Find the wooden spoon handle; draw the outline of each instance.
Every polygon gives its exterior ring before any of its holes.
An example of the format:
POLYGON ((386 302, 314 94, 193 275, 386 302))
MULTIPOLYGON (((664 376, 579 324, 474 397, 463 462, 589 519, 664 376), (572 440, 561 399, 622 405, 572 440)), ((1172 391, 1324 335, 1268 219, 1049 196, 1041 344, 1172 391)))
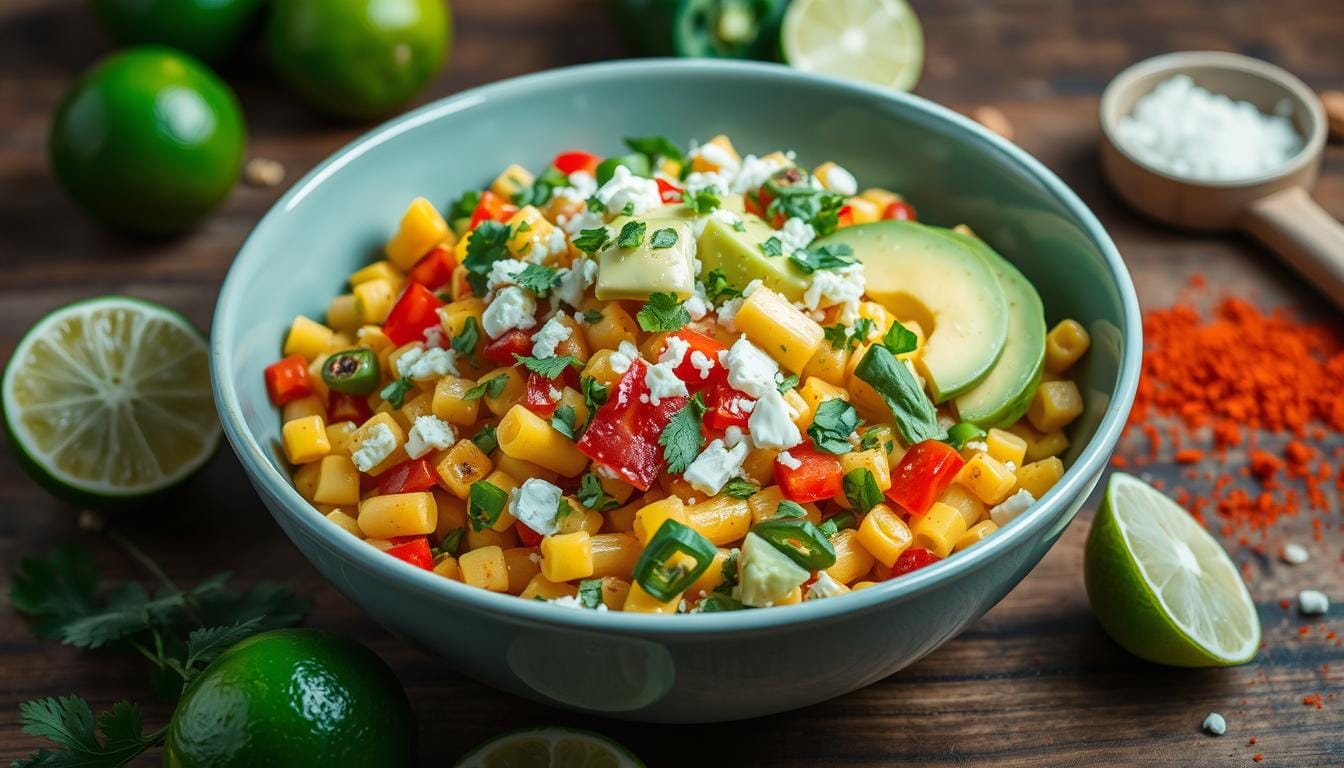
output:
POLYGON ((1243 229, 1266 245, 1340 307, 1344 310, 1344 226, 1316 203, 1304 188, 1294 186, 1271 194, 1253 202, 1240 223, 1243 229))

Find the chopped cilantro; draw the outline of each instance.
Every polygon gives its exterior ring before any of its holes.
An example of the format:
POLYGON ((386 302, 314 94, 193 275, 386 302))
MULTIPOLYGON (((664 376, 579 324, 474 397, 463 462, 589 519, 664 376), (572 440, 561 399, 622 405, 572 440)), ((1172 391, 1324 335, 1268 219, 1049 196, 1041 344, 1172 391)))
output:
POLYGON ((706 406, 700 393, 695 393, 683 407, 674 414, 657 441, 664 448, 663 455, 667 465, 667 471, 674 474, 683 472, 699 453, 704 441, 701 420, 706 410, 706 406))
POLYGON ((616 246, 623 248, 634 248, 640 246, 644 240, 647 226, 645 222, 632 220, 624 224, 616 239, 616 246))
POLYGON ((854 407, 840 398, 834 398, 824 401, 817 407, 812 423, 806 431, 818 450, 837 455, 848 453, 853 450, 848 438, 858 426, 860 419, 854 407))
POLYGON ((448 218, 449 222, 456 222, 463 219, 470 220, 481 200, 482 192, 478 190, 467 190, 450 205, 448 218))
POLYGON ((580 313, 584 323, 590 325, 597 323, 602 319, 602 312, 595 310, 585 310, 580 313))
POLYGON ((897 359, 884 345, 872 345, 854 370, 854 375, 874 388, 884 400, 892 414, 902 438, 908 446, 929 439, 941 439, 946 436, 944 430, 939 426, 935 407, 904 363, 897 359))
POLYGON ((853 509, 861 514, 865 514, 882 501, 882 494, 871 471, 866 468, 856 468, 845 474, 843 480, 843 492, 853 509))
POLYGON ((607 211, 606 205, 599 199, 595 196, 587 198, 586 205, 589 212, 600 213, 607 211))
POLYGON ((782 379, 777 385, 777 389, 780 394, 784 394, 798 385, 800 378, 798 374, 793 374, 782 379))
POLYGON ((539 358, 520 355, 515 353, 514 357, 518 364, 523 365, 526 369, 551 380, 558 378, 569 367, 580 367, 582 362, 572 356, 557 356, 545 358, 539 358))
POLYGON ((487 292, 487 280, 493 264, 497 261, 509 257, 507 245, 512 236, 511 229, 502 222, 488 220, 480 223, 469 237, 463 264, 468 273, 468 280, 475 295, 482 296, 487 292))
POLYGON ((734 478, 725 485, 723 490, 728 496, 738 499, 745 499, 750 497, 760 490, 759 486, 748 480, 740 478, 734 478))
POLYGON ((659 158, 665 158, 679 163, 684 160, 684 154, 678 146, 665 136, 658 135, 647 137, 625 137, 625 144, 633 151, 644 155, 648 158, 650 166, 656 165, 659 158))
POLYGON ((407 395, 414 387, 414 381, 409 377, 402 377, 391 382, 382 389, 379 393, 380 397, 388 402, 394 407, 401 407, 407 395))
POLYGON ((596 610, 603 602, 602 598, 603 592, 603 583, 601 579, 587 579, 580 581, 578 589, 578 599, 580 603, 584 608, 596 610))
POLYGON ((467 390, 462 396, 463 401, 476 400, 486 396, 493 398, 498 397, 508 385, 508 376, 500 374, 476 385, 467 390))
POLYGON ((651 294, 647 303, 639 311, 636 318, 641 328, 646 332, 669 332, 679 330, 690 322, 690 314, 674 294, 657 292, 651 294))
POLYGON ((805 518, 807 513, 803 507, 792 501, 788 500, 784 500, 779 503, 775 512, 770 519, 788 519, 805 518))
POLYGON ((465 528, 458 527, 451 530, 446 533, 438 545, 432 548, 432 552, 435 556, 442 555, 455 556, 459 551, 462 539, 465 533, 465 528))
POLYGON ((706 298, 712 303, 716 304, 740 295, 741 291, 730 284, 721 269, 715 268, 707 274, 704 281, 706 298))
POLYGON ((588 254, 594 254, 606 247, 610 241, 610 231, 604 226, 581 230, 579 236, 572 240, 573 245, 588 254))
POLYGON ((682 199, 685 206, 693 212, 699 215, 709 214, 720 207, 721 203, 720 199, 707 189, 703 189, 693 194, 688 191, 683 192, 682 199))
POLYGON ((782 242, 777 236, 772 236, 759 244, 759 248, 766 256, 773 257, 778 257, 783 255, 783 247, 782 242))
POLYGON ((511 199, 514 205, 521 207, 530 205, 539 207, 545 205, 551 198, 554 188, 568 185, 568 177, 556 168, 549 167, 529 186, 512 195, 511 199))
POLYGON ((577 439, 578 430, 576 425, 577 413, 575 407, 567 404, 558 406, 551 417, 550 423, 558 432, 572 440, 577 439))
POLYGON ((509 500, 509 493, 485 480, 478 480, 470 486, 466 513, 473 530, 478 532, 491 527, 498 521, 509 500))
POLYGON ((882 344, 894 355, 904 354, 916 350, 918 343, 918 336, 899 322, 894 322, 883 337, 882 344))
POLYGON ((845 244, 839 243, 819 246, 813 249, 803 248, 794 251, 789 257, 792 263, 805 273, 811 274, 819 270, 839 269, 856 263, 852 248, 845 244))
POLYGON ((539 296, 544 294, 559 284, 560 276, 558 269, 535 263, 528 263, 526 267, 513 277, 514 282, 521 287, 539 296))
POLYGON ((670 227, 656 230, 653 232, 650 241, 651 248, 656 249, 664 249, 673 247, 678 241, 678 235, 676 230, 670 227))
POLYGON ((451 348, 459 355, 466 357, 475 357, 480 338, 480 327, 477 320, 474 316, 468 316, 463 325, 461 332, 451 339, 451 348))
POLYGON ((582 476, 576 496, 580 503, 587 508, 599 511, 607 511, 619 507, 620 503, 604 491, 599 477, 590 472, 582 476))
POLYGON ((498 449, 498 441, 495 427, 491 425, 487 425, 482 427, 478 433, 471 438, 472 442, 484 453, 488 455, 498 449))

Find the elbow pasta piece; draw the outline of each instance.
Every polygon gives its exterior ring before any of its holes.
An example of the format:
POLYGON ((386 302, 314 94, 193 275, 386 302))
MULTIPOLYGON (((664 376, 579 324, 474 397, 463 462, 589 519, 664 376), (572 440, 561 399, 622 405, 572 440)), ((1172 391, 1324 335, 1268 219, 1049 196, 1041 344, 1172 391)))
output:
POLYGON ((1033 427, 1043 433, 1058 431, 1069 424, 1083 412, 1083 403, 1081 395, 1075 383, 1067 380, 1059 381, 1043 381, 1038 387, 1029 407, 1027 416, 1033 427))
POLYGON ((438 418, 458 427, 472 426, 477 422, 479 415, 480 398, 466 399, 465 394, 477 384, 473 380, 450 375, 439 379, 436 383, 431 398, 431 411, 438 418))
POLYGON ((975 453, 955 475, 955 481, 968 489, 985 504, 990 506, 1000 503, 1014 492, 1017 482, 1015 474, 1004 465, 986 453, 975 453))
POLYGON ((633 530, 641 545, 647 545, 666 520, 671 519, 683 524, 688 524, 685 507, 681 499, 676 496, 669 496, 663 499, 644 505, 635 514, 633 525, 633 530))
POLYGON ((584 337, 591 350, 616 350, 623 340, 635 344, 638 338, 639 326, 632 316, 616 302, 595 302, 586 309, 600 311, 600 317, 596 322, 583 324, 582 328, 584 337))
POLYGON ((550 470, 530 462, 507 455, 501 451, 497 451, 493 456, 495 468, 506 473, 513 477, 526 479, 535 478, 544 480, 550 483, 555 483, 559 478, 559 473, 550 470))
POLYGON ((1062 477, 1064 470, 1062 462, 1056 457, 1050 457, 1025 465, 1017 470, 1017 478, 1019 486, 1031 493, 1034 498, 1038 499, 1045 495, 1062 477))
POLYGON ((541 557, 539 547, 511 547, 502 550, 502 556, 505 564, 508 582, 507 592, 514 595, 521 595, 533 580, 541 574, 541 557))
POLYGON ((907 524, 887 504, 877 504, 865 515, 859 527, 858 540, 865 550, 879 563, 888 568, 892 566, 903 552, 910 547, 913 536, 907 524))
POLYGON ((358 470, 347 455, 327 455, 320 460, 317 483, 313 494, 315 503, 354 507, 358 505, 360 500, 360 483, 358 470))
POLYGON ((456 558, 451 556, 444 556, 434 565, 433 572, 436 574, 455 581, 462 581, 462 573, 458 562, 456 558))
POLYGON ((567 477, 576 477, 587 469, 588 460, 577 448, 573 442, 552 427, 550 423, 520 405, 515 405, 505 415, 498 426, 496 434, 501 451, 513 457, 539 465, 567 477))
POLYGON ((648 593, 637 583, 632 583, 622 607, 622 611, 637 613, 647 613, 676 614, 681 598, 681 594, 675 595, 666 601, 659 601, 648 593))
POLYGON ((801 373, 823 342, 824 334, 822 327, 775 291, 762 286, 757 288, 742 304, 735 317, 734 324, 754 344, 772 357, 784 368, 795 373, 801 373))
POLYGON ((463 439, 456 443, 439 457, 435 465, 440 485, 446 490, 461 499, 466 499, 472 484, 487 477, 494 467, 490 459, 472 440, 463 439))
POLYGON ((631 578, 634 566, 642 551, 642 546, 637 538, 631 533, 602 533, 590 536, 590 543, 593 562, 593 576, 598 577, 616 577, 627 579, 631 578))
POLYGON ((957 540, 954 546, 954 551, 961 551, 983 540, 999 528, 992 520, 985 519, 968 528, 957 540))
POLYGON ((1064 372, 1086 353, 1090 346, 1090 336, 1081 324, 1070 318, 1061 321, 1047 333, 1045 367, 1047 371, 1057 374, 1064 372))
POLYGON ((836 553, 836 563, 826 570, 831 577, 844 584, 851 584, 868 573, 873 568, 874 558, 859 540, 858 531, 851 529, 844 529, 833 536, 830 541, 836 553))
POLYGON ((325 426, 322 416, 312 415, 286 422, 281 429, 286 456, 292 464, 304 464, 317 461, 330 453, 331 446, 326 434, 325 426))
POLYGON ((502 549, 498 546, 483 546, 464 553, 457 559, 464 582, 472 586, 502 593, 507 592, 509 584, 507 568, 502 549))
POLYGON ((541 573, 549 580, 557 582, 588 578, 594 574, 594 565, 590 535, 586 532, 581 531, 573 533, 557 534, 544 537, 541 543, 541 573))
POLYGON ((338 331, 354 333, 360 327, 360 318, 356 306, 354 294, 340 294, 329 303, 325 318, 328 326, 338 331))
POLYGON ((286 356, 297 354, 311 362, 315 358, 329 349, 334 333, 333 329, 299 314, 294 320, 287 334, 282 353, 286 356))
POLYGON ((374 262, 353 273, 349 279, 349 283, 352 288, 361 284, 375 280, 387 280, 399 292, 405 280, 405 275, 388 261, 384 260, 374 262))
POLYGON ((564 597, 572 597, 577 596, 578 590, 576 586, 563 582, 552 582, 538 572, 526 585, 518 595, 524 599, 533 600, 552 600, 564 597))
POLYGON ((926 548, 940 559, 950 554, 955 544, 967 530, 965 519, 957 509, 945 504, 935 502, 926 513, 915 520, 910 531, 912 535, 911 546, 926 548))
POLYGON ((745 499, 735 499, 723 493, 701 502, 685 508, 685 523, 718 547, 744 538, 750 528, 752 519, 750 507, 745 499))
POLYGON ((371 497, 359 503, 358 524, 367 538, 391 538, 434 533, 437 523, 437 510, 432 492, 415 492, 371 497))
POLYGON ((422 197, 417 197, 411 203, 401 220, 398 231, 387 244, 385 250, 391 263, 402 271, 409 271, 424 255, 441 242, 450 237, 451 232, 445 220, 429 201, 422 197))
POLYGON ((525 391, 525 379, 522 373, 514 366, 508 366, 491 371, 481 376, 477 381, 481 383, 490 382, 500 376, 506 377, 506 382, 498 394, 491 395, 488 391, 482 398, 490 412, 496 416, 503 416, 523 399, 525 391))
POLYGON ((326 514, 325 517, 340 528, 360 539, 364 538, 363 532, 359 527, 356 518, 341 510, 337 509, 326 514))

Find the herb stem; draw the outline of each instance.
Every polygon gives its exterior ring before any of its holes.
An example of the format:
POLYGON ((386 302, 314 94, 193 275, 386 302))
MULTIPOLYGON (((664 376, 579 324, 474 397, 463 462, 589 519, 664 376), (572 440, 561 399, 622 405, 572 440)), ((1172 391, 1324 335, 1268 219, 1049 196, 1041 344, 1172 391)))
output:
POLYGON ((142 550, 116 532, 109 531, 107 536, 129 556, 161 583, 169 590, 175 592, 182 592, 177 586, 157 564, 142 550))

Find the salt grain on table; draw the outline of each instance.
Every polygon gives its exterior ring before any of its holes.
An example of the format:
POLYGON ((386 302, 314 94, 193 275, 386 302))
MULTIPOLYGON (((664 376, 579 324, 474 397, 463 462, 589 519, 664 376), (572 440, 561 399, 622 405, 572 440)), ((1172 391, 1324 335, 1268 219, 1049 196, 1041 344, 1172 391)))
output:
MULTIPOLYGON (((1177 75, 1161 83, 1151 92, 1139 99, 1130 114, 1121 118, 1117 126, 1118 139, 1125 149, 1141 162, 1173 175, 1205 181, 1226 181, 1248 179, 1275 172, 1302 149, 1303 141, 1285 114, 1266 115, 1249 102, 1237 101, 1197 86, 1189 76, 1177 75)), ((1286 102, 1275 113, 1286 113, 1286 102)))

